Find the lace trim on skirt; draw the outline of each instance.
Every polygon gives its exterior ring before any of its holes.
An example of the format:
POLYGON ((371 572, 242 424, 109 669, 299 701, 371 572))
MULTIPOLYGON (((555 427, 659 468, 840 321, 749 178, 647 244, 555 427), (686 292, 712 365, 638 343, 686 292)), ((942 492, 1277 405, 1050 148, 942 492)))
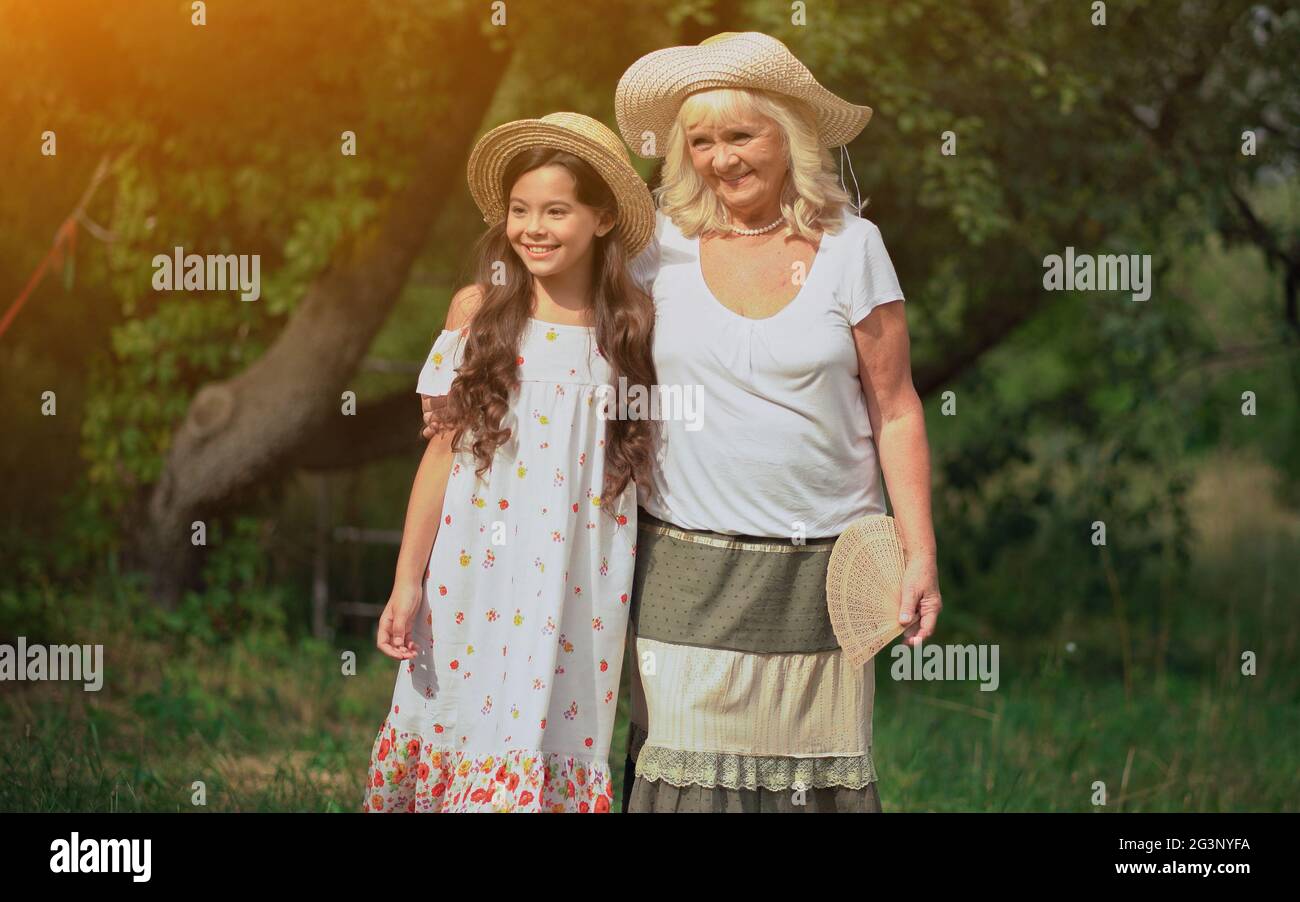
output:
POLYGON ((759 756, 671 749, 647 744, 642 746, 636 759, 636 775, 647 780, 659 780, 678 786, 694 784, 706 787, 781 790, 819 788, 832 786, 859 789, 878 780, 870 750, 860 756, 798 758, 779 756, 759 756))

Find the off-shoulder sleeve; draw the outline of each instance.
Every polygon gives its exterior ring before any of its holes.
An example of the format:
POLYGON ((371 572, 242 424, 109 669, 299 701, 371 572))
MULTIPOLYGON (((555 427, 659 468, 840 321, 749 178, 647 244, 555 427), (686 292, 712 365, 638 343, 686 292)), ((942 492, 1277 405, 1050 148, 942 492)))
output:
POLYGON ((434 343, 418 379, 416 392, 426 395, 444 395, 448 393, 455 376, 455 371, 462 363, 468 336, 467 330, 443 330, 434 343))
POLYGON ((879 227, 869 220, 862 220, 864 228, 860 229, 859 236, 848 249, 850 257, 846 262, 849 276, 849 289, 847 295, 847 314, 850 325, 856 325, 869 315, 877 306, 897 300, 904 300, 904 296, 891 260, 887 251, 879 227))

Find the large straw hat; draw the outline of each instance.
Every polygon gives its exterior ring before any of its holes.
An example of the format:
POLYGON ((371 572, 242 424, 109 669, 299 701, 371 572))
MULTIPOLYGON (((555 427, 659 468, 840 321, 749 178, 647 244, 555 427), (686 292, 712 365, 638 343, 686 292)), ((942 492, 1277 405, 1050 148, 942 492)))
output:
POLYGON ((905 556, 903 544, 894 519, 886 515, 868 515, 855 521, 836 539, 828 565, 826 581, 828 611, 835 636, 852 666, 861 666, 906 629, 898 620, 901 606, 905 556))
POLYGON ((682 102, 691 93, 714 88, 750 88, 781 94, 801 100, 815 110, 821 144, 827 148, 849 143, 865 127, 873 112, 870 107, 848 103, 824 88, 780 40, 759 32, 724 33, 708 38, 697 46, 678 46, 658 50, 640 58, 625 72, 617 86, 615 104, 617 124, 624 138, 638 155, 648 158, 663 157, 668 135, 682 102), (641 153, 647 131, 654 135, 653 154, 641 153))
POLYGON ((615 133, 595 119, 574 112, 556 112, 538 119, 517 120, 492 129, 478 141, 470 156, 467 169, 469 188, 487 223, 493 225, 503 220, 506 214, 501 182, 508 163, 519 152, 538 146, 558 148, 578 156, 593 167, 612 190, 618 204, 618 220, 629 259, 635 256, 649 244, 655 229, 655 207, 647 186, 633 167, 626 149, 615 133))

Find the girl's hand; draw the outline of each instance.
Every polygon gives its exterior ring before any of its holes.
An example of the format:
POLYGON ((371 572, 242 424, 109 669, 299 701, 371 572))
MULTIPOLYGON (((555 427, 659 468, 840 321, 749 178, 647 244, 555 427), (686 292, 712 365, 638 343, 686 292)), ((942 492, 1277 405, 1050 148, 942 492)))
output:
POLYGON ((908 562, 904 573, 902 599, 899 618, 900 623, 910 624, 903 634, 906 643, 916 648, 934 633, 938 616, 942 608, 941 596, 939 591, 936 559, 931 556, 920 556, 908 562))
POLYGON ((377 648, 386 655, 398 660, 407 660, 418 655, 418 649, 412 637, 411 626, 422 601, 422 586, 416 585, 401 588, 395 587, 380 618, 377 637, 377 648))

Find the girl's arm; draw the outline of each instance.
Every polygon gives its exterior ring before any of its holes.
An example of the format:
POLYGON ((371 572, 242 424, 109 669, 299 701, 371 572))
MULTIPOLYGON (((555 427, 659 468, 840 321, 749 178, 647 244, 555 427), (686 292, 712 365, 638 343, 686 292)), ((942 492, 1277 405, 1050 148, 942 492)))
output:
POLYGON ((427 445, 412 486, 391 596, 379 622, 377 646, 384 654, 399 660, 412 658, 418 652, 410 633, 413 619, 421 604, 423 579, 438 531, 453 454, 451 447, 451 431, 437 434, 427 445))
MULTIPOLYGON (((425 450, 412 486, 392 593, 379 622, 377 646, 384 654, 400 660, 412 658, 417 652, 410 627, 421 602, 423 578, 438 531, 453 454, 451 446, 452 430, 432 435, 432 427, 426 427, 424 436, 431 439, 425 450)), ((468 285, 457 291, 451 301, 445 330, 459 330, 468 325, 482 300, 483 293, 477 285, 468 285)))

